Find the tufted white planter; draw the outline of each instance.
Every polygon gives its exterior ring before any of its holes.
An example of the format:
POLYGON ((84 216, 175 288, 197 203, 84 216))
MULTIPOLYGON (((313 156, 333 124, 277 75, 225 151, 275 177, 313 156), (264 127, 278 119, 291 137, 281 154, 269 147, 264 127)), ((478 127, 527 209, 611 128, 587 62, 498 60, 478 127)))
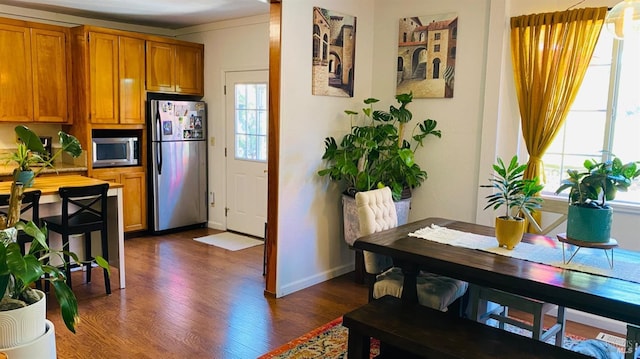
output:
POLYGON ((26 307, 7 311, 0 311, 0 350, 17 346, 31 342, 44 335, 46 330, 46 298, 44 292, 36 290, 41 299, 37 302, 26 307))
MULTIPOLYGON (((348 245, 353 245, 353 243, 359 236, 359 223, 357 209, 355 202, 355 198, 342 194, 343 222, 344 238, 348 245)), ((398 225, 407 224, 409 215, 411 198, 407 198, 393 203, 395 204, 398 220, 398 225)))

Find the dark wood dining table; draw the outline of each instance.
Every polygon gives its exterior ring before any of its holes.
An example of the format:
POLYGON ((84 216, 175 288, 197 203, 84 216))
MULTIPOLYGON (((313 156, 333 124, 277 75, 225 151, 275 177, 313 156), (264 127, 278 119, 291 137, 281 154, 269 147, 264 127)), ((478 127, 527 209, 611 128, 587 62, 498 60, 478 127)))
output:
MULTIPOLYGON (((402 298, 403 302, 418 303, 415 283, 417 271, 423 270, 459 279, 482 286, 493 288, 613 319, 627 323, 627 348, 626 359, 633 359, 633 353, 640 339, 640 283, 567 269, 474 249, 454 246, 409 236, 410 233, 433 224, 455 230, 494 237, 494 228, 460 221, 441 218, 427 218, 391 229, 358 238, 352 245, 356 248, 390 256, 397 265, 401 266, 405 274, 402 298)), ((525 234, 522 242, 561 248, 561 244, 556 240, 541 235, 525 234)), ((640 253, 620 249, 616 249, 616 258, 635 261, 640 265, 640 253)))

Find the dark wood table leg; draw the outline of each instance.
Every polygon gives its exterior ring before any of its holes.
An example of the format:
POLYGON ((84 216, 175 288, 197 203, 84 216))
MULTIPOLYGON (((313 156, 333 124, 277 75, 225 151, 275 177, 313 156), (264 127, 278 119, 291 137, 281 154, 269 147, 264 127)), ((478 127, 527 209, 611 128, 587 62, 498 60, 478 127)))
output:
POLYGON ((349 328, 348 343, 348 358, 365 359, 370 359, 370 337, 362 334, 349 328))
POLYGON ((419 303, 417 293, 417 275, 419 271, 418 266, 413 263, 401 263, 400 266, 401 266, 404 278, 403 279, 403 285, 402 298, 403 304, 414 305, 419 303))

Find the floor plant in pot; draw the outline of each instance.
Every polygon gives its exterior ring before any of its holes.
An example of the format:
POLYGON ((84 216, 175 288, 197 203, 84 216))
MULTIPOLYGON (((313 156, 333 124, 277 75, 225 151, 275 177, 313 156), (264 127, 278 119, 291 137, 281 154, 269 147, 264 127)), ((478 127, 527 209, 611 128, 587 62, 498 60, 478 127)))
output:
POLYGON ((415 160, 415 152, 424 145, 424 141, 429 136, 441 138, 441 131, 436 129, 437 121, 429 119, 416 123, 410 133, 406 133, 414 114, 406 107, 412 102, 413 97, 412 93, 396 95, 400 107, 390 106, 388 111, 374 110, 372 105, 380 101, 374 98, 365 99, 364 104, 368 106, 362 109, 364 116, 360 117, 361 122, 355 123, 357 111, 345 110, 351 122, 351 131, 345 135, 339 143, 332 137, 325 138, 325 150, 322 159, 326 161, 326 167, 317 173, 321 176, 329 176, 332 180, 344 182, 346 192, 353 194, 358 191, 364 191, 389 186, 392 190, 395 201, 399 199, 406 190, 420 186, 427 178, 427 173, 415 160))
MULTIPOLYGON (((47 242, 47 228, 38 226, 34 221, 24 222, 19 219, 25 185, 14 178, 12 182, 7 216, 0 216, 0 293, 2 297, 0 301, 0 318, 10 315, 14 319, 0 319, 2 323, 15 323, 14 328, 3 324, 3 334, 0 338, 0 353, 12 353, 11 358, 20 358, 32 356, 36 352, 28 351, 25 346, 42 344, 37 338, 44 336, 46 331, 55 345, 52 325, 46 323, 45 293, 33 287, 42 280, 48 281, 54 289, 56 299, 60 307, 62 317, 68 329, 74 333, 78 318, 78 305, 75 295, 66 283, 64 267, 70 265, 64 261, 63 254, 67 254, 77 263, 81 263, 77 255, 64 249, 60 250, 50 247, 47 242), (21 247, 16 241, 18 231, 22 231, 31 237, 32 241, 28 244, 26 253, 22 253, 21 247), (54 267, 50 261, 55 258, 59 259, 54 267), (20 353, 16 355, 17 347, 20 353)), ((47 159, 38 155, 33 155, 31 161, 42 165, 31 180, 37 176, 44 167, 53 167, 53 160, 65 152, 77 158, 82 151, 79 141, 75 137, 59 131, 61 148, 47 159)), ((27 152, 44 153, 41 142, 36 134, 22 124, 15 129, 27 152)), ((108 268, 108 264, 102 257, 96 256, 96 263, 103 268, 108 268)), ((47 342, 44 350, 47 350, 47 342)))
POLYGON ((358 223, 354 197, 356 192, 370 190, 387 186, 391 188, 397 209, 399 224, 406 223, 409 214, 411 189, 420 186, 427 178, 427 173, 415 160, 415 152, 424 146, 427 137, 441 137, 441 131, 437 129, 437 121, 429 119, 422 120, 409 129, 414 114, 407 108, 414 98, 412 92, 395 96, 399 106, 390 105, 388 111, 374 110, 373 105, 380 101, 375 98, 364 99, 365 106, 360 117, 358 111, 348 110, 344 111, 350 120, 351 131, 343 136, 339 142, 333 137, 326 137, 325 142, 325 150, 322 157, 327 166, 317 173, 321 176, 328 176, 331 180, 339 182, 344 188, 343 202, 345 239, 350 246, 358 236, 358 223))
POLYGON ((541 207, 543 199, 535 195, 542 190, 543 185, 539 184, 537 179, 524 179, 523 175, 527 165, 518 163, 518 156, 513 156, 507 167, 501 158, 497 157, 497 163, 493 165, 494 173, 489 180, 489 184, 480 186, 486 188, 491 188, 495 191, 486 197, 488 203, 484 209, 492 208, 496 210, 504 205, 504 215, 496 217, 495 224, 496 238, 500 246, 512 249, 521 241, 525 228, 525 220, 521 215, 541 207))
POLYGON ((583 164, 585 171, 567 169, 568 177, 562 181, 560 186, 556 191, 556 195, 568 189, 570 189, 568 199, 569 203, 567 223, 567 237, 575 240, 599 243, 607 243, 610 239, 610 235, 613 210, 606 202, 614 199, 618 191, 627 191, 634 180, 640 176, 640 170, 637 162, 623 163, 617 156, 612 156, 611 160, 599 161, 592 159, 587 159, 583 164))

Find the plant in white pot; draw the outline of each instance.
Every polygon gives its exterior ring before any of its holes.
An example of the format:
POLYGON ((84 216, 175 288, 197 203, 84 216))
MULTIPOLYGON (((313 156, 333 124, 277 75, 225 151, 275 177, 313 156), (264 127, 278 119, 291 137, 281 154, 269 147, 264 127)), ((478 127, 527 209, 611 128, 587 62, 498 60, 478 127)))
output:
POLYGON ((436 129, 438 121, 427 119, 416 123, 409 133, 408 129, 414 114, 406 107, 412 102, 413 96, 411 92, 395 96, 399 107, 391 105, 387 111, 373 109, 373 104, 378 103, 378 99, 370 98, 364 100, 365 107, 361 109, 364 116, 357 118, 358 112, 345 109, 351 123, 351 131, 343 136, 339 144, 333 136, 325 138, 325 150, 322 159, 326 161, 326 167, 317 173, 321 176, 326 176, 344 186, 343 202, 345 239, 350 246, 358 236, 359 228, 354 197, 356 192, 370 190, 387 186, 391 188, 396 205, 399 224, 406 223, 409 214, 411 189, 420 186, 427 178, 427 173, 415 160, 415 152, 424 145, 426 138, 430 136, 441 138, 441 131, 436 129))
POLYGON ((525 221, 523 215, 541 207, 543 199, 535 195, 543 189, 543 185, 539 184, 537 178, 531 179, 523 179, 524 172, 527 167, 526 164, 519 165, 517 156, 513 156, 507 167, 501 158, 497 157, 497 163, 493 165, 494 173, 489 180, 490 184, 479 186, 494 189, 493 193, 486 196, 487 202, 485 209, 492 208, 496 210, 504 205, 505 214, 496 217, 495 224, 496 238, 500 246, 512 249, 521 241, 525 228, 525 221))
MULTIPOLYGON (((11 186, 8 215, 0 217, 0 293, 2 297, 0 301, 0 317, 9 316, 15 319, 0 319, 2 323, 14 323, 15 327, 3 326, 3 332, 0 338, 0 352, 10 352, 16 348, 25 353, 24 349, 25 343, 34 343, 39 336, 44 336, 47 330, 46 319, 45 293, 33 288, 35 283, 42 280, 48 281, 54 289, 57 302, 59 303, 62 317, 68 329, 74 333, 78 318, 78 304, 75 296, 66 283, 65 268, 69 263, 65 262, 63 254, 67 254, 77 263, 81 263, 75 253, 49 247, 47 243, 47 231, 45 227, 40 228, 33 221, 25 222, 20 221, 20 211, 24 189, 23 183, 17 182, 15 176, 11 186), (18 229, 33 238, 26 253, 22 253, 20 246, 16 241, 18 229), (49 264, 54 257, 59 259, 60 267, 49 264)), ((78 139, 61 131, 59 133, 61 148, 47 160, 38 156, 43 167, 52 166, 53 160, 65 151, 76 158, 82 151, 78 139)), ((45 153, 37 135, 25 126, 16 126, 16 132, 27 149, 39 153, 45 153), (33 139, 38 139, 37 144, 33 139)), ((96 262, 100 267, 108 269, 108 264, 102 257, 96 256, 96 262)), ((25 357, 18 355, 12 355, 11 359, 25 357)), ((42 168, 33 175, 39 174, 42 168)))
POLYGON ((567 222, 567 237, 575 240, 600 243, 607 243, 610 239, 610 235, 613 210, 606 202, 614 199, 618 191, 627 191, 633 181, 640 176, 640 170, 637 162, 623 163, 617 156, 612 156, 612 159, 600 162, 587 159, 583 164, 585 171, 567 170, 569 178, 563 180, 555 193, 558 194, 565 190, 570 189, 568 200, 569 204, 567 222))

